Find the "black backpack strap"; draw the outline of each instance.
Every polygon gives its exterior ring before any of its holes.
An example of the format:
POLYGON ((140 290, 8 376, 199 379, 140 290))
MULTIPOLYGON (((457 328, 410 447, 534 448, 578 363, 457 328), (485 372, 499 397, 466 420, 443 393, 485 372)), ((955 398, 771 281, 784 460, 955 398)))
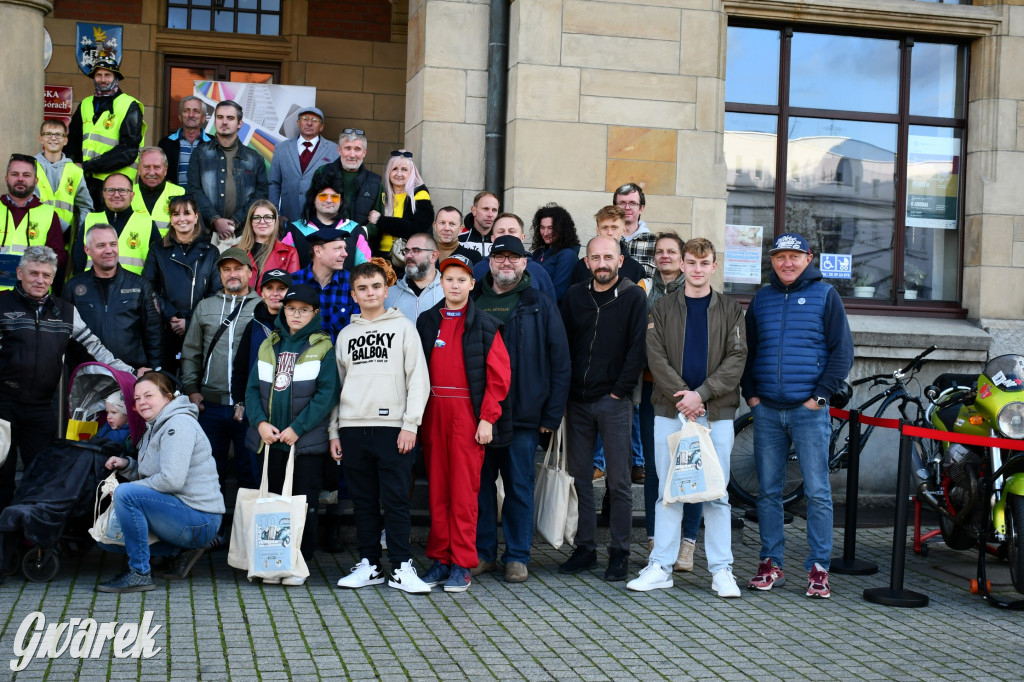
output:
POLYGON ((200 373, 200 377, 205 377, 206 369, 216 346, 223 334, 240 314, 249 301, 254 299, 247 299, 227 316, 222 322, 215 333, 209 346, 200 373))

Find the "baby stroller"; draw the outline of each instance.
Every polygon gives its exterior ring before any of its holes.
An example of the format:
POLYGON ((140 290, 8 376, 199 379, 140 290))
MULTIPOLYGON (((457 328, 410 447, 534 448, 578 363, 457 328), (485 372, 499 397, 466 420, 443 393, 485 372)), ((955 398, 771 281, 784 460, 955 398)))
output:
POLYGON ((131 373, 120 371, 100 363, 90 362, 80 365, 72 372, 68 395, 69 424, 66 438, 57 440, 37 456, 24 472, 11 504, 0 513, 0 565, 3 569, 0 578, 20 571, 31 582, 48 582, 58 574, 61 553, 82 554, 94 543, 88 533, 92 523, 93 502, 97 486, 108 474, 103 465, 111 455, 126 456, 124 445, 110 442, 88 442, 98 425, 105 421, 104 398, 119 389, 125 397, 131 443, 139 443, 145 428, 144 420, 134 411, 133 401, 135 378, 131 373))

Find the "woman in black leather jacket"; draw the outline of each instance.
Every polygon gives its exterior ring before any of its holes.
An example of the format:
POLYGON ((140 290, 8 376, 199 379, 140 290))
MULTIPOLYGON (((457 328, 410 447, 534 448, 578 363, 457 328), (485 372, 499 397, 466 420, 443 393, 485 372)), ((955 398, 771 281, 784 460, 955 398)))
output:
POLYGON ((194 200, 186 195, 172 198, 170 205, 170 227, 162 241, 149 252, 143 273, 159 297, 164 326, 165 369, 176 373, 179 367, 181 347, 195 304, 221 289, 220 276, 216 264, 220 252, 210 242, 206 234, 194 200))

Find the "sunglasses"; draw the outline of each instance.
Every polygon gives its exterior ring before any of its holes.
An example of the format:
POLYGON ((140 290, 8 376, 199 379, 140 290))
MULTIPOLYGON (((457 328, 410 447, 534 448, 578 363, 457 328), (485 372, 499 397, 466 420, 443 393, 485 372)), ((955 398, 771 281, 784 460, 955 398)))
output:
POLYGON ((413 158, 413 153, 409 151, 394 150, 390 154, 391 157, 403 157, 411 159, 413 158))
POLYGON ((346 128, 342 131, 345 135, 352 134, 363 136, 365 135, 365 131, 360 129, 354 128, 346 128))
POLYGON ((340 194, 329 194, 325 192, 320 192, 316 198, 320 201, 330 201, 333 203, 340 203, 342 198, 340 194))

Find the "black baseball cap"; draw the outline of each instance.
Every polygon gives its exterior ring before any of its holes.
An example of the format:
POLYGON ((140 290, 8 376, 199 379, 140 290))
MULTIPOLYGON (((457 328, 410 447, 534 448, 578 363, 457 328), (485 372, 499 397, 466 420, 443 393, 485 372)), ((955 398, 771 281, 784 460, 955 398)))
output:
POLYGON ((260 286, 265 286, 270 281, 277 281, 282 283, 287 287, 292 287, 292 278, 289 273, 281 269, 273 269, 265 272, 261 277, 260 286))
POLYGON ((320 293, 310 285, 306 284, 298 284, 290 287, 282 300, 282 304, 285 305, 290 302, 300 302, 305 303, 311 306, 315 309, 320 309, 321 305, 320 300, 320 293))
POLYGON ((491 253, 500 252, 508 252, 522 256, 528 255, 521 239, 513 235, 501 235, 492 242, 491 253))

